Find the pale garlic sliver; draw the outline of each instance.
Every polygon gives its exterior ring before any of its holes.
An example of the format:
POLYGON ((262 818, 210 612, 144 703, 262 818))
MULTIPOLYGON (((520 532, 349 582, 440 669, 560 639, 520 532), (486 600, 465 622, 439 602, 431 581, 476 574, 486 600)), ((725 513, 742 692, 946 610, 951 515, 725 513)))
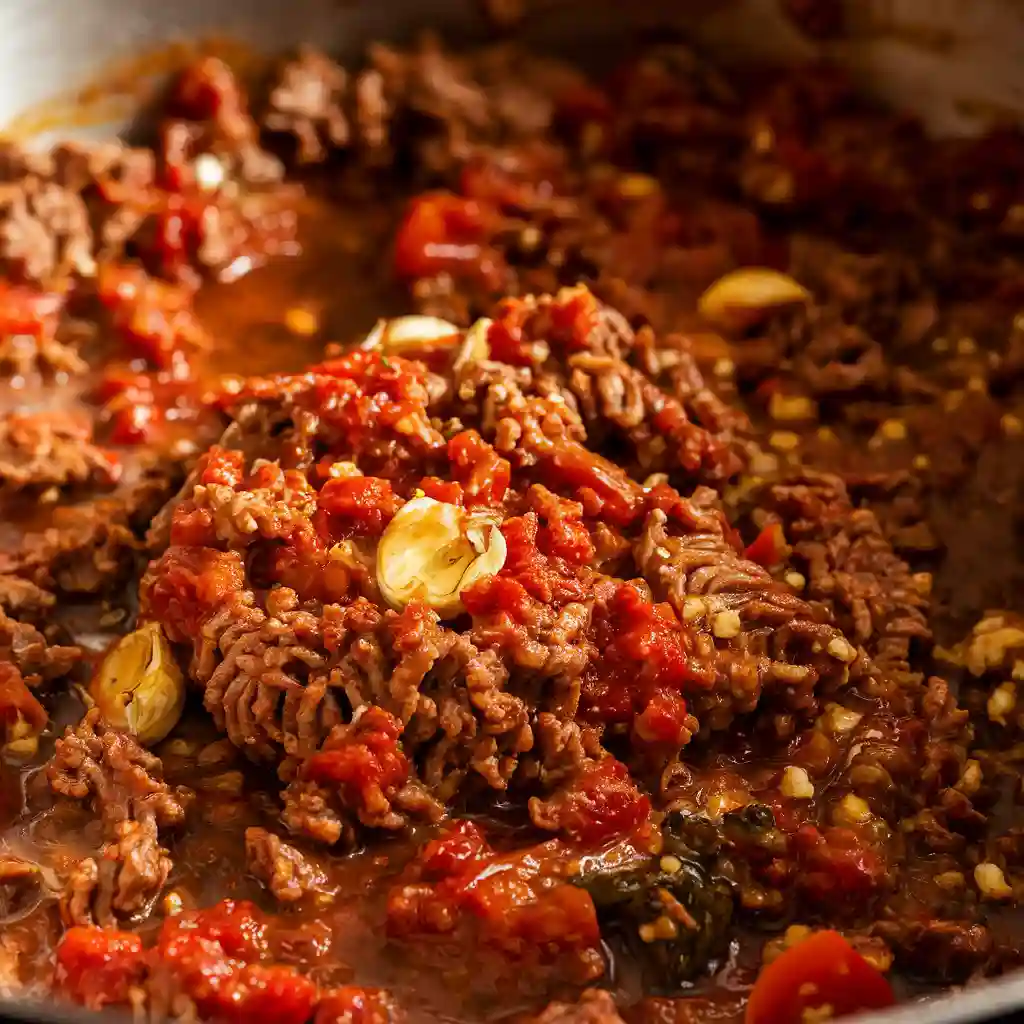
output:
POLYGON ((489 512, 469 512, 459 506, 420 496, 405 504, 391 521, 380 540, 377 553, 376 572, 381 595, 393 609, 400 610, 414 600, 421 600, 432 608, 442 619, 455 617, 464 610, 460 594, 479 579, 496 574, 504 564, 507 552, 499 517, 489 512))
POLYGON ((490 356, 490 349, 488 335, 493 322, 490 318, 480 318, 474 322, 466 332, 453 365, 453 370, 457 372, 467 365, 488 360, 490 356))
POLYGON ((158 623, 149 623, 124 636, 103 660, 90 685, 90 695, 109 724, 133 733, 143 745, 153 745, 168 735, 180 718, 185 700, 185 683, 167 640, 158 623))
POLYGON ((395 318, 378 320, 374 327, 361 344, 360 348, 366 350, 378 350, 386 354, 402 355, 425 345, 430 345, 450 338, 453 345, 462 333, 459 327, 443 319, 429 316, 410 315, 395 318))
POLYGON ((790 276, 770 268, 748 267, 729 272, 710 285, 697 302, 699 311, 708 322, 723 327, 743 326, 756 321, 779 307, 804 303, 811 300, 811 293, 790 276))

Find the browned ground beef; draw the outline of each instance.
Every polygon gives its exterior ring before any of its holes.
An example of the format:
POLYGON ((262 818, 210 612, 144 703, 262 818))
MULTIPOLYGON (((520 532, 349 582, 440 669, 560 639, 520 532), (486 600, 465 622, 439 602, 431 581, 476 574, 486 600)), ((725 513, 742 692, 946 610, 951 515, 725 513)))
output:
MULTIPOLYGON (((64 144, 46 155, 0 146, 0 698, 5 856, 0 859, 0 986, 178 1019, 316 1024, 506 1020, 559 1024, 737 1021, 766 1024, 775 961, 787 957, 803 1019, 861 1007, 1021 966, 1024 828, 1019 819, 1024 647, 1019 509, 1024 357, 1024 139, 1009 129, 979 140, 931 141, 908 119, 873 109, 828 67, 725 75, 678 42, 639 48, 598 79, 510 42, 455 55, 429 34, 403 50, 379 43, 348 67, 310 45, 280 59, 246 90, 217 56, 198 59, 176 79, 148 146, 64 144), (397 596, 389 571, 423 542, 399 529, 418 506, 463 524, 422 550, 494 566, 441 595, 445 565, 433 564, 418 592, 397 596), (127 632, 152 641, 110 692, 106 644, 127 632), (754 298, 733 270, 781 271, 785 302, 754 298), (859 982, 844 993, 806 972, 833 968, 859 982), (372 322, 392 311, 436 320, 372 322), (146 718, 158 693, 167 722, 146 718)), ((786 11, 808 37, 830 39, 845 31, 839 4, 792 2, 786 11)), ((529 5, 487 3, 487 16, 506 33, 529 5)))

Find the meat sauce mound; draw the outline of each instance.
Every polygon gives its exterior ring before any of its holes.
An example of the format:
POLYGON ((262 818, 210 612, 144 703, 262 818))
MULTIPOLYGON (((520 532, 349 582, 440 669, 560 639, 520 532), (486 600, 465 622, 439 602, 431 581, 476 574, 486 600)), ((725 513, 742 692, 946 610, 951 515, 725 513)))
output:
POLYGON ((429 36, 405 51, 378 44, 349 68, 308 46, 244 84, 221 59, 205 56, 179 74, 148 144, 0 148, 0 738, 4 792, 0 865, 0 982, 3 992, 210 1024, 384 1024, 448 1020, 567 1024, 727 1021, 792 1024, 866 1010, 1021 967, 1024 854, 1020 761, 1024 635, 1019 541, 1024 427, 1024 138, 1007 128, 975 140, 930 140, 915 122, 871 107, 829 67, 724 75, 681 43, 639 48, 597 79, 513 45, 453 54, 429 36))

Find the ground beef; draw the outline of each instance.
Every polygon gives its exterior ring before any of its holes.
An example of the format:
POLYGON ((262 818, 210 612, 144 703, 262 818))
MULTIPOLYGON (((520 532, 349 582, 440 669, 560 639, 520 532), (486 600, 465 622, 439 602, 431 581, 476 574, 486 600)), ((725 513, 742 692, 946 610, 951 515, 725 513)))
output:
POLYGON ((36 688, 68 674, 81 658, 81 650, 75 646, 63 646, 51 644, 46 635, 33 625, 13 619, 4 611, 0 609, 0 661, 9 662, 17 666, 29 686, 36 688))
POLYGON ((122 468, 114 454, 99 447, 93 442, 91 425, 87 418, 64 413, 41 412, 37 413, 10 414, 0 422, 0 486, 15 490, 30 488, 36 490, 52 487, 69 487, 85 485, 108 487, 117 481, 122 468))
POLYGON ((550 390, 541 372, 567 380, 559 395, 573 394, 592 448, 626 441, 634 451, 635 475, 642 477, 656 472, 675 471, 709 482, 724 481, 736 473, 742 464, 734 444, 735 433, 745 425, 743 418, 723 416, 721 404, 712 399, 693 363, 681 356, 668 376, 674 396, 655 385, 661 364, 672 365, 668 354, 652 359, 656 344, 648 329, 639 338, 619 311, 599 303, 586 288, 564 289, 557 295, 502 302, 495 312, 496 325, 487 333, 496 357, 533 366, 538 390, 550 390), (634 357, 648 373, 628 365, 634 357))
POLYGON ((589 989, 584 991, 575 1003, 552 1002, 540 1013, 526 1019, 532 1024, 620 1024, 622 1019, 614 1000, 609 992, 599 989, 589 989))
MULTIPOLYGON (((513 784, 554 787, 599 752, 610 697, 591 696, 584 678, 603 655, 600 630, 624 628, 626 620, 590 562, 599 556, 625 566, 632 546, 636 566, 667 608, 665 643, 679 645, 680 622, 691 629, 688 677, 695 718, 655 683, 634 711, 640 736, 648 728, 644 702, 672 700, 679 730, 662 755, 671 759, 698 728, 722 729, 757 705, 764 689, 781 710, 814 716, 817 695, 833 694, 861 671, 863 657, 817 605, 812 607, 739 551, 710 490, 685 501, 667 484, 646 491, 622 469, 586 447, 587 434, 622 428, 619 415, 597 404, 585 418, 559 383, 558 353, 584 347, 627 354, 637 345, 629 325, 583 290, 506 307, 491 330, 492 361, 464 363, 452 390, 433 398, 426 380, 376 356, 358 353, 323 365, 319 374, 250 384, 258 403, 243 404, 222 445, 200 461, 169 513, 153 524, 153 544, 171 543, 142 583, 143 611, 161 622, 173 640, 192 644, 192 673, 217 724, 251 757, 281 761, 286 824, 294 831, 334 842, 353 838, 352 824, 395 830, 411 816, 438 817, 440 805, 481 782, 500 791, 513 784), (406 465, 410 476, 436 474, 439 459, 450 459, 461 489, 478 501, 502 500, 509 474, 525 488, 518 500, 525 515, 507 520, 503 530, 518 554, 504 570, 526 604, 511 617, 496 601, 503 579, 466 601, 474 621, 466 633, 440 624, 426 607, 382 611, 371 575, 374 526, 329 549, 323 531, 334 527, 324 499, 334 485, 311 482, 310 470, 327 458, 356 460, 363 471, 406 465), (365 746, 362 730, 381 712, 388 723, 371 743, 400 744, 401 770, 370 786, 339 781, 322 764, 365 746), (346 434, 338 432, 370 383, 388 389, 377 438, 364 440, 356 420, 346 434), (484 431, 460 430, 446 446, 427 416, 428 404, 484 431), (580 685, 596 721, 574 721, 580 685), (527 325, 505 340, 510 315, 527 325), (591 537, 588 516, 605 522, 591 537)), ((676 406, 671 465, 721 475, 723 448, 676 406)), ((617 373, 641 375, 623 363, 617 373)))
POLYGON ((48 282, 72 273, 91 274, 95 268, 92 233, 86 206, 78 194, 53 182, 45 182, 29 177, 18 183, 4 186, 0 193, 0 258, 8 274, 15 278, 36 282, 48 282))
POLYGON ((911 644, 925 645, 932 639, 925 616, 930 577, 914 577, 906 563, 894 553, 871 510, 853 508, 841 480, 833 475, 813 474, 770 487, 762 500, 763 506, 779 515, 794 552, 795 561, 807 579, 807 596, 830 607, 836 620, 853 642, 862 647, 885 678, 897 679, 910 673, 911 644))
POLYGON ((765 688, 790 709, 809 715, 815 711, 814 695, 835 693, 854 674, 864 671, 864 657, 822 613, 756 563, 738 553, 712 492, 698 490, 690 501, 677 504, 671 517, 659 509, 650 512, 635 550, 637 564, 659 598, 670 602, 682 620, 697 630, 703 657, 718 679, 710 695, 697 701, 697 717, 712 728, 728 728, 734 715, 753 709, 765 688))
MULTIPOLYGON (((675 41, 632 54, 603 84, 510 45, 451 54, 429 35, 407 49, 372 46, 361 70, 304 48, 247 97, 225 62, 206 55, 172 83, 154 149, 65 145, 44 157, 0 145, 0 371, 29 405, 0 424, 0 470, 12 539, 0 554, 0 699, 7 771, 68 708, 54 681, 85 681, 57 621, 83 633, 136 619, 163 632, 193 689, 182 722, 153 755, 91 714, 62 738, 42 778, 63 800, 42 810, 29 772, 25 808, 8 838, 39 845, 41 878, 64 878, 62 940, 48 902, 0 935, 0 981, 44 980, 85 1005, 130 1004, 149 1016, 313 1024, 387 1024, 396 1010, 384 991, 320 986, 363 971, 416 996, 415 1014, 467 1019, 561 999, 530 1020, 622 1020, 608 992, 583 988, 614 966, 632 988, 682 991, 735 947, 727 975, 684 999, 646 1000, 628 1010, 630 1021, 742 1018, 760 933, 793 919, 843 929, 857 955, 928 984, 965 981, 1022 963, 1012 907, 1024 898, 1024 832, 1010 812, 1019 799, 1023 631, 1015 599, 1021 365, 1019 135, 937 144, 906 119, 867 108, 829 68, 724 77, 675 41), (312 256, 347 252, 364 214, 383 231, 365 261, 403 284, 410 308, 474 329, 418 345, 381 330, 349 351, 350 304, 287 267, 289 315, 262 317, 279 299, 257 279, 259 332, 277 331, 266 365, 295 366, 300 340, 337 339, 320 365, 279 376, 214 380, 222 367, 249 371, 257 335, 231 350, 207 284, 296 249, 295 209, 306 210, 312 256), (386 584, 382 536, 413 501, 474 518, 460 541, 505 552, 500 570, 441 600, 426 586, 408 603, 386 584), (705 289, 736 268, 786 269, 800 285, 779 308, 712 303, 705 289), (271 916, 240 900, 192 910, 218 895, 260 893, 304 911, 271 916), (69 383, 90 421, 80 430, 53 417, 69 383), (168 842, 190 802, 182 781, 203 792, 198 814, 168 842), (347 846, 346 856, 304 854, 304 840, 347 846), (344 232, 321 210, 322 193, 343 207, 344 232), (302 164, 301 186, 281 183, 285 164, 302 164), (429 190, 392 209, 411 184, 429 190)), ((789 2, 785 13, 815 39, 841 35, 838 5, 789 2)), ((22 787, 4 788, 4 821, 19 815, 22 787)), ((523 5, 503 4, 491 17, 514 21, 523 5)), ((0 896, 32 873, 16 864, 0 896)))
POLYGON ((55 510, 50 526, 39 532, 26 533, 17 547, 0 553, 0 573, 18 577, 44 590, 60 594, 109 594, 119 587, 133 567, 141 544, 136 533, 144 528, 168 492, 167 479, 153 475, 125 488, 117 496, 74 505, 63 505, 55 510))
POLYGON ((264 829, 254 827, 247 830, 245 835, 248 870, 262 881, 278 901, 286 903, 294 903, 312 895, 327 896, 327 877, 317 864, 295 847, 281 840, 277 835, 264 829))
POLYGON ((61 900, 65 919, 74 924, 110 927, 122 921, 144 918, 161 892, 173 866, 167 852, 159 843, 159 830, 181 827, 194 794, 184 787, 173 787, 163 780, 161 760, 143 749, 131 735, 110 728, 102 722, 98 709, 93 709, 77 727, 68 727, 45 771, 53 793, 69 800, 87 801, 102 822, 105 844, 95 857, 84 857, 70 873, 61 900))
POLYGON ((329 150, 344 147, 349 143, 352 133, 345 107, 349 76, 343 68, 320 52, 304 46, 294 59, 286 63, 281 70, 279 79, 271 88, 262 124, 269 130, 293 135, 297 145, 296 158, 300 164, 324 161, 329 150))
POLYGON ((113 829, 116 838, 104 846, 96 858, 84 858, 71 873, 62 895, 61 908, 65 921, 74 925, 94 925, 105 928, 145 917, 161 893, 172 868, 172 863, 166 851, 159 845, 157 823, 151 817, 141 821, 127 820, 119 822, 113 829))
POLYGON ((121 256, 127 242, 136 231, 146 216, 149 194, 156 177, 156 158, 152 149, 129 147, 116 142, 92 143, 67 142, 56 147, 52 153, 54 181, 62 188, 81 195, 87 207, 98 258, 121 256))
POLYGON ((53 606, 56 600, 53 595, 30 581, 13 575, 0 575, 0 609, 22 620, 37 621, 41 614, 53 606))
POLYGON ((113 830, 123 822, 152 822, 162 829, 182 824, 193 793, 182 787, 172 787, 162 779, 162 764, 159 758, 143 749, 131 735, 113 729, 103 724, 98 708, 86 714, 79 726, 70 727, 57 742, 54 755, 45 771, 54 792, 64 798, 90 802, 104 822, 113 830))
POLYGON ((84 374, 88 365, 79 352, 81 338, 73 325, 61 326, 58 336, 53 336, 49 330, 42 331, 39 335, 27 334, 13 334, 0 338, 0 374, 13 380, 22 380, 35 376, 42 376, 46 381, 84 374))
POLYGON ((209 56, 196 61, 178 78, 169 103, 169 114, 175 119, 165 124, 163 158, 173 164, 182 157, 190 159, 202 153, 211 153, 222 163, 229 177, 236 177, 247 186, 256 188, 279 181, 284 173, 279 160, 260 146, 256 122, 249 112, 247 98, 232 70, 220 58, 209 56))

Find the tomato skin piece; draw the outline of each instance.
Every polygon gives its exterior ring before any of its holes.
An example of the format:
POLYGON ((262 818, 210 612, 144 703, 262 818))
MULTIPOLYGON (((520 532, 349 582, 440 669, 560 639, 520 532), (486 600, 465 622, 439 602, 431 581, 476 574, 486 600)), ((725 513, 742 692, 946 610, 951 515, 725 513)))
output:
POLYGON ((863 958, 841 934, 830 929, 815 933, 789 949, 762 970, 749 997, 744 1024, 803 1024, 806 1012, 829 1006, 833 1018, 864 1011, 882 1009, 895 1002, 891 987, 886 978, 863 958))
POLYGON ((752 543, 745 548, 744 557, 766 568, 770 569, 780 564, 787 550, 787 545, 782 525, 776 521, 766 524, 752 543))

